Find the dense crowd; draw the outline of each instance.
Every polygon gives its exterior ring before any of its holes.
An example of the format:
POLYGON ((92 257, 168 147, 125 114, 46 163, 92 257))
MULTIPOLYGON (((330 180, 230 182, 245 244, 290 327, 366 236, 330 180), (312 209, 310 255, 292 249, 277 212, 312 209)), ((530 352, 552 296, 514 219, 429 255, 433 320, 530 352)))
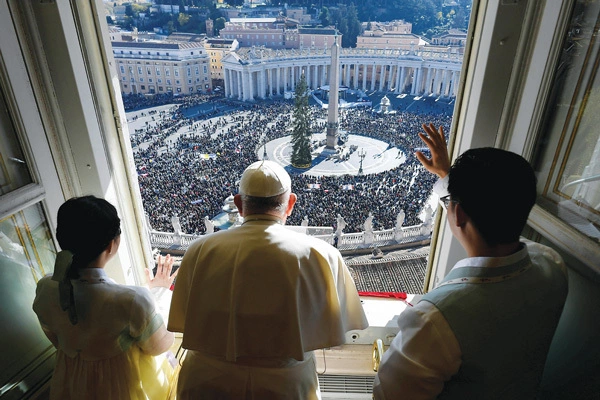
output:
POLYGON ((217 93, 213 94, 198 94, 182 96, 171 93, 166 93, 164 94, 123 94, 122 97, 125 111, 129 111, 154 107, 166 104, 179 104, 183 107, 187 107, 210 101, 213 99, 221 97, 221 95, 217 93))
MULTIPOLYGON (((289 102, 274 102, 258 105, 244 105, 210 119, 186 118, 185 107, 191 107, 197 99, 156 114, 154 122, 132 134, 132 144, 144 206, 154 230, 172 232, 171 216, 178 215, 184 233, 201 234, 205 232, 204 217, 213 218, 221 212, 226 198, 236 193, 237 183, 245 167, 256 160, 264 143, 290 134, 293 105, 289 102), (184 131, 178 136, 173 134, 179 130, 184 131)), ((292 173, 293 191, 298 194, 298 202, 287 224, 300 225, 303 218, 307 217, 310 225, 336 228, 336 215, 341 214, 347 224, 343 232, 358 232, 363 230, 363 224, 369 213, 373 213, 373 226, 375 230, 394 228, 399 210, 405 211, 404 227, 422 223, 419 216, 430 195, 434 180, 422 167, 414 155, 414 149, 424 147, 417 134, 425 122, 442 125, 448 133, 451 116, 438 113, 415 114, 408 112, 384 115, 375 115, 365 110, 348 110, 341 119, 341 129, 349 133, 373 137, 398 147, 406 156, 406 162, 396 168, 377 174, 316 177, 292 173), (309 189, 309 184, 319 183, 320 187, 309 189)), ((316 107, 312 108, 315 131, 323 131, 326 112, 316 107)), ((227 106, 227 100, 213 100, 212 102, 227 106)))

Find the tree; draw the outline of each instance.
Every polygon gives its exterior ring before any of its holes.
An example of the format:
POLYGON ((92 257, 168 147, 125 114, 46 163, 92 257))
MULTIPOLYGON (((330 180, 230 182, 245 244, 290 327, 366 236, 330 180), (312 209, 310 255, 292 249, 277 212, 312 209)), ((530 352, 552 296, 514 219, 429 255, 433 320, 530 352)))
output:
POLYGON ((188 23, 190 19, 190 15, 188 14, 183 13, 179 13, 178 20, 179 25, 182 27, 188 23))
POLYGON ((219 18, 223 16, 215 4, 212 4, 209 8, 209 18, 215 21, 219 18))
POLYGON ((167 22, 166 31, 167 29, 168 33, 171 33, 175 31, 175 27, 173 21, 171 20, 167 22))
POLYGON ((293 127, 291 143, 292 147, 291 164, 297 168, 310 168, 312 161, 310 146, 312 135, 310 129, 310 117, 311 115, 308 100, 308 89, 305 77, 303 73, 295 90, 295 103, 293 113, 293 127))
POLYGON ((218 17, 214 22, 213 29, 214 27, 215 35, 218 36, 219 36, 220 32, 220 30, 224 28, 225 27, 225 23, 226 21, 224 17, 218 17))
POLYGON ((468 16, 467 12, 463 9, 459 9, 456 13, 456 14, 453 20, 452 25, 453 28, 466 30, 468 27, 468 16))
POLYGON ((323 7, 319 16, 319 20, 321 21, 322 26, 324 26, 325 27, 330 25, 331 23, 330 19, 329 10, 327 7, 323 7))
POLYGON ((344 36, 343 39, 346 38, 348 45, 347 47, 356 47, 358 35, 361 33, 361 24, 358 18, 357 14, 357 10, 353 2, 348 8, 348 10, 346 14, 348 31, 344 36))
POLYGON ((342 35, 342 40, 341 47, 345 48, 350 47, 350 39, 348 33, 348 22, 346 18, 343 18, 338 25, 338 28, 340 32, 343 36, 342 35))

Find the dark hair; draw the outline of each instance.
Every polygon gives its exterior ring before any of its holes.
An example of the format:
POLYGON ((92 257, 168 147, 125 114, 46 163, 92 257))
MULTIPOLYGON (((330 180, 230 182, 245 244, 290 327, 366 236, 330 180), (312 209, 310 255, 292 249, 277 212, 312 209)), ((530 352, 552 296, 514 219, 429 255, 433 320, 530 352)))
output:
POLYGON ((59 209, 57 217, 58 221, 56 235, 62 250, 67 250, 74 254, 71 272, 71 278, 77 277, 77 270, 96 258, 104 251, 111 241, 120 235, 120 220, 115 207, 106 200, 92 196, 86 196, 68 199, 59 209))
POLYGON ((241 194, 245 215, 258 214, 264 214, 271 211, 274 211, 284 213, 287 207, 287 202, 286 200, 289 196, 289 191, 279 195, 268 197, 260 197, 245 195, 241 194))
POLYGON ((448 190, 453 201, 458 202, 469 217, 488 245, 504 244, 518 240, 536 199, 536 178, 530 163, 519 155, 505 150, 488 147, 468 150, 456 159, 449 172, 448 190))

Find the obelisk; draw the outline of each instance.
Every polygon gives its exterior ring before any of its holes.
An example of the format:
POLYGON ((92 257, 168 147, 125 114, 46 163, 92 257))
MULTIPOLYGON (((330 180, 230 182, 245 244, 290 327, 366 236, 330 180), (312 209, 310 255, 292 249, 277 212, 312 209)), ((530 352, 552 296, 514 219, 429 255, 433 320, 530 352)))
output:
POLYGON ((327 123, 326 144, 326 150, 334 150, 337 143, 338 133, 338 108, 339 86, 339 46, 337 42, 337 34, 334 38, 334 42, 331 48, 331 61, 329 85, 328 117, 327 123))

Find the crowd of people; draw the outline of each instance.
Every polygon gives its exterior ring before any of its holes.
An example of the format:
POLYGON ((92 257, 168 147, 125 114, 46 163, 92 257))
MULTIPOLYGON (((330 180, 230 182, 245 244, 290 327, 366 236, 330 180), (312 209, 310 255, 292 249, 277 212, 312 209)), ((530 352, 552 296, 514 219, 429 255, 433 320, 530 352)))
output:
MULTIPOLYGON (((203 234, 205 230, 204 217, 213 218, 222 212, 225 199, 237 192, 237 182, 245 167, 260 158, 262 146, 267 142, 290 134, 293 103, 283 101, 260 104, 232 104, 226 99, 211 100, 215 108, 230 106, 229 110, 214 118, 186 118, 186 110, 209 99, 194 97, 156 115, 153 122, 134 132, 131 139, 144 207, 153 230, 172 232, 171 217, 178 215, 184 233, 203 234)), ((393 228, 398 214, 402 209, 405 214, 404 227, 421 224, 420 214, 430 195, 434 180, 422 167, 414 155, 415 149, 423 146, 418 136, 422 123, 429 122, 443 126, 448 132, 452 117, 446 113, 425 113, 399 112, 392 114, 373 114, 363 109, 345 110, 340 122, 340 128, 350 134, 369 136, 397 147, 406 157, 406 162, 396 168, 376 174, 315 177, 292 172, 293 190, 299 196, 295 211, 288 220, 289 225, 300 225, 303 219, 308 219, 310 225, 336 228, 336 214, 342 215, 347 223, 344 232, 360 232, 369 213, 373 214, 373 228, 377 230, 393 228)), ((327 111, 313 106, 313 131, 322 132, 327 111)))
MULTIPOLYGON (((105 199, 89 196, 70 198, 58 208, 56 234, 61 251, 57 253, 52 273, 38 280, 32 308, 46 337, 58 351, 48 393, 50 399, 96 398, 99 392, 103 399, 237 399, 252 398, 321 400, 315 351, 350 343, 347 338, 370 327, 360 294, 340 252, 325 241, 283 227, 297 204, 290 174, 276 161, 260 160, 249 164, 241 174, 233 202, 245 219, 240 227, 202 236, 188 247, 176 272, 172 273, 175 258, 157 256, 155 275, 145 268, 146 285, 130 286, 116 283, 104 268, 117 255, 121 240, 121 224, 116 208, 105 199), (175 332, 183 334, 185 355, 178 369, 176 357, 171 352, 175 332), (165 308, 157 307, 163 297, 165 308)), ((373 383, 373 399, 422 398, 492 398, 525 399, 538 398, 548 357, 569 291, 568 269, 556 250, 538 243, 520 238, 537 196, 535 171, 525 158, 509 151, 492 147, 468 149, 451 164, 443 126, 424 124, 418 136, 425 145, 413 153, 423 169, 440 180, 434 185, 452 232, 466 254, 434 288, 393 318, 399 330, 379 361, 373 383), (509 334, 517 327, 528 334, 509 334)), ((215 145, 212 140, 227 140, 217 156, 205 159, 218 161, 226 153, 231 164, 221 163, 230 181, 222 180, 213 187, 232 188, 239 164, 231 150, 248 160, 265 134, 260 129, 280 134, 283 104, 266 113, 249 113, 205 125, 206 133, 221 125, 220 132, 206 138, 207 149, 215 145)), ((411 179, 398 188, 408 188, 401 201, 420 202, 430 181, 421 178, 420 169, 409 157, 408 167, 370 176, 357 183, 368 199, 365 235, 372 234, 376 199, 398 187, 396 179, 410 173, 411 179)), ((175 119, 174 126, 189 124, 188 136, 164 140, 166 151, 152 155, 178 154, 187 162, 179 176, 200 171, 193 164, 202 135, 197 135, 198 124, 175 119)), ((186 184, 194 179, 175 181, 183 193, 203 190, 186 184)), ((403 140, 408 135, 403 132, 388 139, 398 139, 402 150, 416 143, 403 140)), ((214 167, 202 176, 206 182, 221 173, 214 167)), ((334 182, 314 193, 334 191, 339 182, 334 182)), ((338 214, 339 231, 347 225, 338 214)), ((294 179, 297 189, 302 189, 302 178, 294 179)), ((391 205, 380 199, 383 209, 391 205)), ((182 231, 175 218, 174 229, 182 231)))
POLYGON ((154 107, 166 104, 178 104, 184 107, 188 107, 210 101, 215 98, 221 97, 219 93, 207 94, 199 93, 191 95, 176 95, 171 92, 170 93, 148 94, 132 94, 123 94, 122 97, 125 111, 130 111, 154 107))

